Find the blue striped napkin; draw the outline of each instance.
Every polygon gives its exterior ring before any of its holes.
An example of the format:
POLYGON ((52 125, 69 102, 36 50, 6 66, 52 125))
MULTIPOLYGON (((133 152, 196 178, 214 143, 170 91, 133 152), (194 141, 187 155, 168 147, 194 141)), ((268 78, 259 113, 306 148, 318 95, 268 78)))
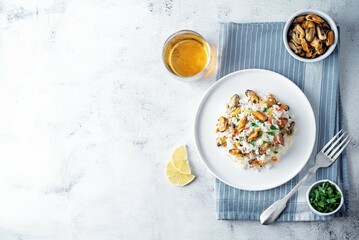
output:
MULTIPOLYGON (((287 53, 282 40, 282 30, 285 23, 251 23, 247 24, 227 23, 220 23, 218 54, 218 66, 217 79, 237 70, 252 68, 268 69, 281 74, 292 80, 307 96, 314 110, 317 123, 317 133, 316 146, 311 158, 306 166, 298 175, 288 182, 274 189, 263 191, 246 191, 233 188, 216 179, 216 187, 217 199, 216 206, 218 219, 258 220, 261 213, 276 200, 282 197, 293 188, 298 181, 306 174, 310 166, 314 165, 315 155, 338 130, 342 128, 342 117, 339 92, 339 44, 329 57, 322 61, 315 63, 304 63, 296 60, 287 53)), ((309 186, 318 179, 329 179, 339 184, 344 193, 345 203, 336 216, 347 216, 349 184, 347 166, 347 159, 345 154, 328 168, 320 169, 315 176, 308 180, 298 193, 291 198, 286 208, 276 221, 306 221, 331 220, 333 216, 321 217, 312 213, 305 200, 305 194, 309 186)))

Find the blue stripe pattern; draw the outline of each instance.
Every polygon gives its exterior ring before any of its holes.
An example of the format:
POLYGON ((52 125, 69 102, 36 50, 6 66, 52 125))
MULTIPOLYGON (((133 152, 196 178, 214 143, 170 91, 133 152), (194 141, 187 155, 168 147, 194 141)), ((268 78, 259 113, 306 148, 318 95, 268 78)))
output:
MULTIPOLYGON (((217 79, 237 70, 255 68, 267 69, 281 74, 292 80, 303 92, 306 81, 305 75, 306 64, 296 60, 288 54, 283 44, 282 37, 283 23, 250 23, 246 24, 228 23, 220 23, 217 79)), ((216 197, 217 219, 259 220, 259 216, 268 206, 291 190, 299 180, 298 175, 288 182, 276 188, 264 191, 245 191, 231 187, 216 179, 216 197)), ((339 45, 332 54, 322 62, 322 74, 319 104, 319 119, 317 119, 318 134, 317 149, 321 149, 324 145, 343 125, 339 94, 339 45)), ((338 183, 343 191, 346 200, 344 206, 336 216, 342 216, 347 214, 348 204, 348 192, 349 186, 346 153, 330 167, 318 170, 316 179, 329 179, 338 183)), ((276 221, 308 221, 329 220, 334 217, 320 217, 313 214, 307 206, 298 202, 296 193, 289 201, 287 207, 276 221), (300 208, 298 204, 302 204, 300 208)))

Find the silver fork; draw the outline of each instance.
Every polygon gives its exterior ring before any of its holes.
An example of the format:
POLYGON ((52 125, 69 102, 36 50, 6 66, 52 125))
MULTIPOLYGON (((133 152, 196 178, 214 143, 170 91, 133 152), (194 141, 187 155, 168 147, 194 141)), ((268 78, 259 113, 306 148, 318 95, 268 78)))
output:
POLYGON ((340 130, 322 149, 316 156, 316 162, 314 166, 310 168, 308 172, 297 184, 285 197, 276 201, 261 214, 260 219, 261 224, 268 225, 274 222, 284 209, 288 201, 294 193, 295 194, 305 181, 317 171, 317 169, 330 166, 339 156, 351 140, 346 132, 342 130, 340 130))

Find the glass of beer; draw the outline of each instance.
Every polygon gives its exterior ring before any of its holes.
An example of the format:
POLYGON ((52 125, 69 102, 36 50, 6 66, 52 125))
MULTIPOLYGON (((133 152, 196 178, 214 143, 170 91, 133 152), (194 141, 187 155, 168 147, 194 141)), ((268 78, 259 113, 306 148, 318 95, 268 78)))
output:
POLYGON ((163 48, 163 60, 164 64, 169 71, 176 79, 184 81, 191 81, 198 80, 204 77, 209 69, 211 59, 210 52, 210 46, 202 36, 196 32, 189 30, 182 30, 171 35, 166 41, 163 48))

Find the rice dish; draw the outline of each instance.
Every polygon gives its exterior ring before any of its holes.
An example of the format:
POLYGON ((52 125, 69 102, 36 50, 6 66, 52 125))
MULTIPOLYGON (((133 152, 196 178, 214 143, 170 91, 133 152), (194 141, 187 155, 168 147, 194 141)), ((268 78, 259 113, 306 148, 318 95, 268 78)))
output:
POLYGON ((251 90, 247 90, 244 97, 237 94, 233 95, 230 100, 226 105, 223 115, 219 117, 216 127, 217 138, 216 141, 217 146, 227 151, 229 156, 234 160, 241 163, 246 168, 250 168, 259 169, 264 167, 268 167, 271 163, 279 161, 279 156, 285 154, 292 144, 292 137, 295 131, 295 125, 294 118, 290 114, 289 106, 284 103, 277 100, 274 95, 270 94, 262 96, 251 90))

